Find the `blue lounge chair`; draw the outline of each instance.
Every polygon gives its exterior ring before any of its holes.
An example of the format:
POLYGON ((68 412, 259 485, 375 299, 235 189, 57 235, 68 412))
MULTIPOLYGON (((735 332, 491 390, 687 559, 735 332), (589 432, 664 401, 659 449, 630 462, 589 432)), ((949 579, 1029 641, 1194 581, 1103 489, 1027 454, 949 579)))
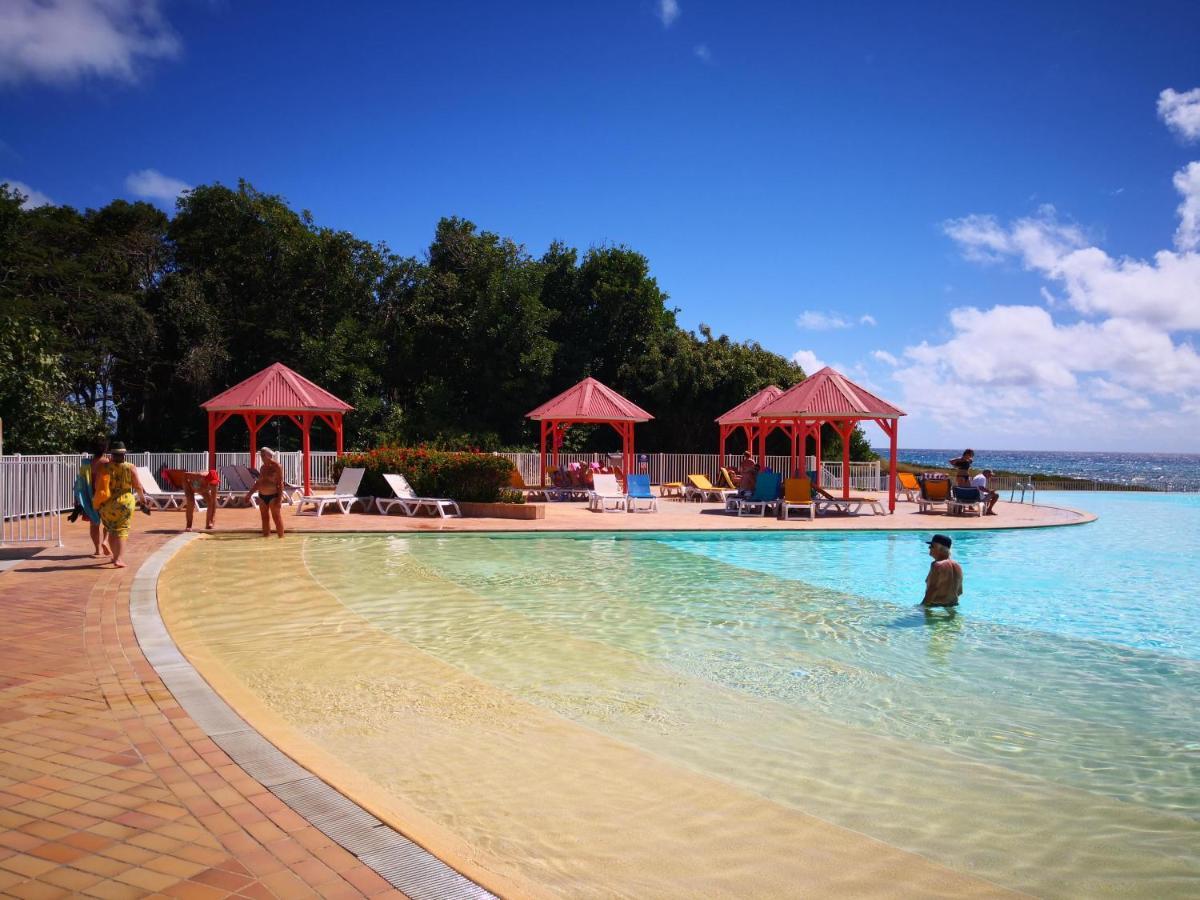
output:
POLYGON ((737 501, 737 512, 738 516, 749 515, 765 516, 767 510, 776 508, 779 501, 781 477, 779 473, 765 471, 758 474, 755 485, 755 489, 750 498, 737 501))
POLYGON ((632 474, 627 477, 627 511, 632 512, 657 512, 657 498, 651 493, 649 476, 644 474, 632 474), (639 510, 639 503, 643 505, 639 510))

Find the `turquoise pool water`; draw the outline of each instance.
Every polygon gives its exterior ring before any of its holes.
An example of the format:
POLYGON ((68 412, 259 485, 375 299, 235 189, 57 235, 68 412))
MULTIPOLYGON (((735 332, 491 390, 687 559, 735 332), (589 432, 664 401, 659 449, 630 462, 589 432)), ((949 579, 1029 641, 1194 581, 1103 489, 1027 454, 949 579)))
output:
MULTIPOLYGON (((916 609, 929 560, 920 534, 847 532, 327 535, 304 537, 302 562, 324 596, 395 642, 492 686, 502 697, 548 712, 653 758, 749 792, 774 808, 801 811, 1001 885, 1045 896, 1196 896, 1200 888, 1200 611, 1192 573, 1200 552, 1200 495, 1069 493, 1038 498, 1100 514, 1093 524, 1063 528, 958 533, 953 548, 966 573, 962 606, 954 616, 916 609)), ((361 676, 335 697, 315 700, 300 671, 288 682, 265 649, 307 637, 330 655, 345 654, 336 633, 320 634, 321 599, 302 625, 280 621, 277 610, 255 622, 253 602, 241 604, 236 628, 226 628, 226 664, 286 716, 308 722, 311 734, 400 794, 426 797, 427 812, 504 849, 504 857, 582 885, 586 841, 528 826, 528 845, 513 841, 513 807, 537 804, 536 789, 523 781, 510 806, 504 777, 453 809, 440 806, 484 771, 448 772, 448 754, 424 762, 413 756, 400 776, 388 752, 400 739, 379 696, 397 690, 361 676)), ((653 845, 655 834, 637 835, 614 788, 608 841, 633 831, 627 854, 653 845)), ((512 765, 543 752, 525 741, 496 739, 488 754, 513 753, 512 765)), ((417 704, 416 718, 440 730, 448 716, 417 704)), ((197 594, 194 616, 216 616, 209 600, 197 594)), ((234 550, 213 551, 212 578, 234 550)), ((279 552, 247 543, 246 555, 279 552)), ((505 735, 504 714, 488 724, 505 735)), ((471 741, 471 727, 452 740, 471 741)))

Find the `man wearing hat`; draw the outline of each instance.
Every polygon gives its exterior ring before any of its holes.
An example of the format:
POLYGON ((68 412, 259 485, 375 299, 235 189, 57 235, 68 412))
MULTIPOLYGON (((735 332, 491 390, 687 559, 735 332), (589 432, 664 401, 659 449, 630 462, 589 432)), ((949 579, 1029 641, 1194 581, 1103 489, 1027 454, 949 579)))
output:
POLYGON ((962 593, 963 575, 961 566, 951 558, 952 538, 943 534, 935 534, 929 542, 929 554, 933 559, 926 580, 926 590, 921 605, 928 608, 936 607, 955 608, 962 593))

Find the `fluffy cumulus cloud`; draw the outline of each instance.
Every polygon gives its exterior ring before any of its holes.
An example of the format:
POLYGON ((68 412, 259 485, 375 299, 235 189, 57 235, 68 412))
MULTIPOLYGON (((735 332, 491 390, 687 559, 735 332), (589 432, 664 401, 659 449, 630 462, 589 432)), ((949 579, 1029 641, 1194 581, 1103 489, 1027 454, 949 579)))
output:
POLYGON ((172 206, 180 194, 191 189, 190 185, 178 179, 166 176, 154 169, 145 169, 129 174, 125 181, 126 188, 136 196, 161 202, 172 206))
POLYGON ((794 353, 792 358, 795 363, 801 366, 807 376, 812 374, 825 367, 826 363, 817 357, 817 356, 812 350, 799 350, 794 353))
POLYGON ((69 82, 85 76, 109 77, 127 81, 135 81, 139 64, 146 60, 175 57, 180 51, 179 41, 161 13, 158 0, 1 0, 0 5, 0 84, 31 80, 54 83, 69 82))
POLYGON ((1175 133, 1186 140, 1200 140, 1200 87, 1182 93, 1169 88, 1160 93, 1157 109, 1160 118, 1175 133))
POLYGON ((47 205, 53 205, 54 201, 50 197, 22 182, 10 179, 0 178, 0 184, 6 184, 10 190, 19 193, 25 198, 21 205, 22 209, 28 210, 47 205))
MULTIPOLYGON (((1045 280, 1039 292, 1048 305, 999 305, 986 309, 965 306, 950 313, 948 340, 908 347, 892 372, 903 393, 901 406, 948 431, 962 428, 964 410, 970 413, 971 431, 1029 446, 1055 444, 1158 447, 1164 449, 1194 449, 1200 400, 1200 357, 1193 341, 1200 328, 1200 162, 1192 162, 1174 175, 1174 185, 1181 197, 1173 249, 1164 249, 1144 259, 1112 255, 1092 242, 1084 230, 1048 207, 1009 223, 980 213, 945 222, 944 228, 966 258, 985 264, 1012 260, 1045 280)), ((1164 92, 1159 104, 1160 115, 1176 130, 1186 134, 1200 101, 1200 91, 1186 93, 1164 92)), ((881 350, 873 357, 890 365, 894 357, 881 350)))
POLYGON ((677 0, 658 0, 657 9, 657 14, 664 27, 669 28, 679 17, 681 13, 681 9, 677 0))

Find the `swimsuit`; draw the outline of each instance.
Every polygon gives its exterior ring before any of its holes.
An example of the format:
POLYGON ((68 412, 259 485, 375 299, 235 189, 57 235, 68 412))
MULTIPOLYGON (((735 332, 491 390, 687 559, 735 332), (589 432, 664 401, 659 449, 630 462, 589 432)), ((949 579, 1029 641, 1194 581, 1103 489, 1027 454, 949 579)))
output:
POLYGON ((267 494, 260 491, 258 495, 260 502, 269 505, 275 501, 279 497, 279 493, 267 494))

